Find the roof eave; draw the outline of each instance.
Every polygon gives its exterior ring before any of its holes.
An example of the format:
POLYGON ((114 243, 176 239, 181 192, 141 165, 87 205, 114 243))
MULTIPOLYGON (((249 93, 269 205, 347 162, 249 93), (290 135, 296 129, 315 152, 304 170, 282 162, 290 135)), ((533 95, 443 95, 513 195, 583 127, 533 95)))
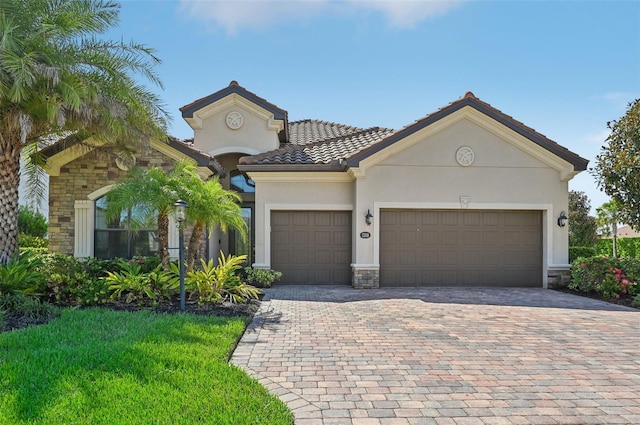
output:
POLYGON ((238 170, 245 172, 257 171, 264 172, 281 172, 285 171, 296 172, 304 172, 309 171, 315 172, 319 171, 338 172, 344 172, 346 169, 346 163, 339 161, 335 161, 327 164, 238 164, 238 170))
POLYGON ((362 150, 347 158, 348 167, 358 167, 361 161, 393 144, 438 121, 468 106, 473 108, 540 146, 571 164, 577 172, 586 170, 589 161, 572 152, 540 134, 517 122, 500 111, 481 101, 474 96, 469 94, 457 101, 394 133, 367 148, 362 150))

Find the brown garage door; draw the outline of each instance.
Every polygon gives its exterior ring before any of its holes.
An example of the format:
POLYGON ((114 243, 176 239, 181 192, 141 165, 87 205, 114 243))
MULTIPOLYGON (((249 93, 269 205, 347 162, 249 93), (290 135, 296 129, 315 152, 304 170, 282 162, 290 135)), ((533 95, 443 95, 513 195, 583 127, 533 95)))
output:
POLYGON ((291 284, 349 284, 351 280, 351 211, 273 211, 271 217, 271 267, 283 273, 280 283, 291 284))
POLYGON ((497 286, 542 287, 542 216, 540 211, 410 210, 382 210, 380 220, 380 272, 381 286, 497 286))

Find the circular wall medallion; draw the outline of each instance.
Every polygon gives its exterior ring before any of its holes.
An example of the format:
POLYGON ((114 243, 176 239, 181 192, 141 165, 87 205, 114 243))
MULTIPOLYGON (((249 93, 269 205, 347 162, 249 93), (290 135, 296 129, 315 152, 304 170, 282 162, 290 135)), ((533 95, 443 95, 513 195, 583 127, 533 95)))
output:
POLYGON ((123 153, 119 153, 116 157, 115 162, 117 167, 121 170, 125 171, 129 171, 136 163, 136 158, 134 154, 130 152, 123 153))
POLYGON ((235 112, 230 112, 226 117, 226 123, 229 128, 233 130, 235 130, 241 128, 243 124, 243 116, 238 112, 233 111, 235 112))
POLYGON ((462 146, 457 150, 456 155, 456 160, 460 166, 470 166, 474 162, 475 156, 474 151, 470 147, 466 146, 462 146))

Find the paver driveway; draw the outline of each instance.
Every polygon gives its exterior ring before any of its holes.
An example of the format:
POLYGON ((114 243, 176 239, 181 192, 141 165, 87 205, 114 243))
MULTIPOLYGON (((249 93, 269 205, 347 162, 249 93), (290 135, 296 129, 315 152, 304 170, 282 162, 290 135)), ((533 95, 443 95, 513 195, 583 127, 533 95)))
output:
POLYGON ((264 302, 233 355, 232 362, 245 370, 288 404, 293 411, 298 425, 350 424, 354 425, 419 424, 640 424, 640 312, 580 297, 543 289, 459 289, 447 288, 355 290, 348 287, 280 286, 268 290, 264 302))

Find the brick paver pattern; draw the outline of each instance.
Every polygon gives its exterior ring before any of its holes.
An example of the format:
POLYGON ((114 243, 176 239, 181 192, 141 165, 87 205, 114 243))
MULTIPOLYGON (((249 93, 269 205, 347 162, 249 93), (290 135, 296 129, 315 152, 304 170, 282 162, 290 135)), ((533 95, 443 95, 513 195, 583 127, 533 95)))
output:
POLYGON ((454 425, 499 424, 640 424, 640 311, 545 289, 415 288, 356 290, 349 287, 278 286, 268 290, 259 311, 234 352, 232 361, 285 401, 294 413, 296 425, 411 425, 425 424, 454 425))

